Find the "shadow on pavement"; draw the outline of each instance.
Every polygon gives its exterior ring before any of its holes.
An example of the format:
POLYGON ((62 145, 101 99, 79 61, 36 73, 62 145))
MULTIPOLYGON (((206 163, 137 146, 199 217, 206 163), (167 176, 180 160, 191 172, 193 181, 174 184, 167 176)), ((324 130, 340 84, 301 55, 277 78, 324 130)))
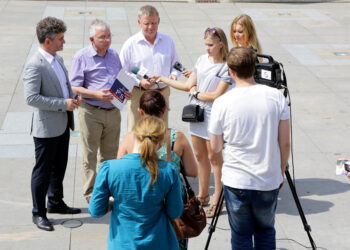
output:
MULTIPOLYGON (((307 178, 309 179, 299 179, 295 181, 295 184, 299 199, 305 214, 315 214, 325 212, 330 210, 330 208, 334 206, 334 203, 324 200, 318 200, 307 198, 305 196, 328 196, 333 194, 346 193, 350 188, 350 184, 335 180, 331 179, 307 178)), ((280 214, 299 215, 296 205, 289 186, 287 182, 285 182, 284 187, 280 190, 279 199, 277 210, 277 213, 280 214)))

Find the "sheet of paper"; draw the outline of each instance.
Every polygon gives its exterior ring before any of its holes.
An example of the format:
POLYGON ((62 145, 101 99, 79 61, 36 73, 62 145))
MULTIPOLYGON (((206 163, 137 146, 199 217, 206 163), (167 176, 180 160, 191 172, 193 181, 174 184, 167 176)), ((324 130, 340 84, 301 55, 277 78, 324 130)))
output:
POLYGON ((134 81, 132 77, 127 74, 124 70, 120 70, 117 77, 109 91, 111 92, 114 97, 111 103, 119 109, 122 110, 127 101, 125 97, 125 93, 126 91, 131 92, 133 87, 134 87, 134 81))
POLYGON ((346 170, 346 166, 349 166, 350 164, 350 158, 338 158, 336 164, 336 169, 335 174, 338 175, 347 175, 348 171, 346 170))

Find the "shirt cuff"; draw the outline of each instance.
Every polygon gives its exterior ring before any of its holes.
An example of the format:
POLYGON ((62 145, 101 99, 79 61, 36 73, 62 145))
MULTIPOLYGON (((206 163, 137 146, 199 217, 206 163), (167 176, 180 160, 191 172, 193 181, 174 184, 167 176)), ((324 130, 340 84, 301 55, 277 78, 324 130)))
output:
POLYGON ((179 77, 181 74, 182 73, 176 70, 174 70, 169 74, 175 75, 178 79, 179 77))

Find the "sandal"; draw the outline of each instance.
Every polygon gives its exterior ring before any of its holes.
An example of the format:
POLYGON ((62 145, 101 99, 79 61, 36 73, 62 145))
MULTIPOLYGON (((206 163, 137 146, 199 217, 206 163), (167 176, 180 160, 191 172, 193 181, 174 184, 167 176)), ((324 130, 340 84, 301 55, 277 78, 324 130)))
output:
POLYGON ((210 199, 209 193, 208 195, 202 197, 198 196, 197 195, 197 199, 201 202, 202 206, 208 206, 210 199))
MULTIPOLYGON (((216 208, 217 206, 217 204, 214 204, 212 205, 205 211, 206 215, 207 218, 211 218, 214 217, 216 208)), ((223 207, 222 205, 221 211, 218 213, 221 213, 223 208, 223 207)))

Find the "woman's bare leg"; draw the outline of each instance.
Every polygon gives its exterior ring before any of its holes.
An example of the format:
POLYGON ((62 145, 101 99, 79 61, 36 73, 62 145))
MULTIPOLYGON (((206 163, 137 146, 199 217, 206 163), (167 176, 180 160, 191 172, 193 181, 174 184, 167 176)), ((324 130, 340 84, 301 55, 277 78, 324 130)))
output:
MULTIPOLYGON (((210 162, 208 156, 207 146, 206 144, 207 140, 204 139, 193 135, 191 136, 192 140, 192 143, 194 151, 198 164, 198 172, 199 186, 199 190, 198 197, 203 197, 205 201, 209 201, 209 196, 208 198, 209 191, 210 173, 211 175, 210 162)), ((203 203, 203 199, 201 200, 203 203)))

